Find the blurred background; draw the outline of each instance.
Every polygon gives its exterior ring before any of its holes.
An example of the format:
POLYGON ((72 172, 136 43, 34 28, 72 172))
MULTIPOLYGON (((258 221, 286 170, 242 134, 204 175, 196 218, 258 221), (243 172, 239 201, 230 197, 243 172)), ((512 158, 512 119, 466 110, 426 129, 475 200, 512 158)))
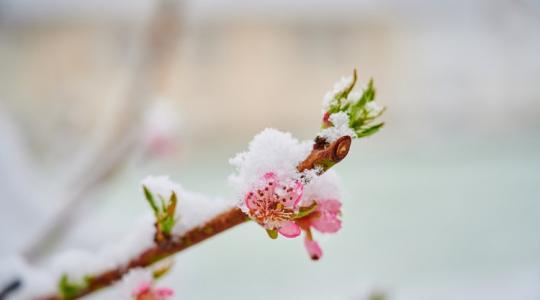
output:
MULTIPOLYGON (((452 1, 346 0, 181 1, 133 0, 71 1, 67 0, 0 0, 0 278, 2 286, 15 276, 9 266, 16 257, 23 257, 37 267, 46 263, 54 253, 73 248, 93 250, 126 234, 147 208, 137 184, 147 174, 168 174, 189 189, 227 197, 234 195, 225 180, 232 171, 226 160, 245 148, 252 136, 267 126, 289 131, 301 139, 313 139, 320 123, 322 97, 336 80, 358 68, 361 83, 373 76, 378 90, 378 101, 387 106, 386 127, 374 137, 356 142, 346 161, 336 167, 344 181, 344 227, 337 235, 320 237, 325 254, 320 262, 310 262, 300 239, 271 241, 257 225, 243 225, 178 255, 174 270, 162 282, 176 289, 177 299, 368 299, 378 293, 395 300, 450 299, 540 299, 540 1, 531 0, 456 0, 452 1)), ((88 299, 115 299, 109 290, 88 299)))

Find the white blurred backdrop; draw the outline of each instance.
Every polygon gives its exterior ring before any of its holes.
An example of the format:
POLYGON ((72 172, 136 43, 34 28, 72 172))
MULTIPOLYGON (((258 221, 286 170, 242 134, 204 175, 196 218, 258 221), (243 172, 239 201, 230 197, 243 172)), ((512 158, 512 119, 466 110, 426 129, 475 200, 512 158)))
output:
MULTIPOLYGON (((266 126, 286 130, 303 139, 311 139, 318 129, 322 97, 335 80, 357 68, 363 83, 373 76, 378 90, 377 100, 387 106, 386 127, 376 136, 355 143, 346 161, 336 167, 345 181, 344 228, 337 236, 321 238, 326 257, 315 263, 307 259, 300 240, 269 240, 259 227, 246 224, 178 255, 174 271, 163 281, 177 290, 177 299, 363 299, 380 290, 390 299, 540 299, 540 93, 540 2, 532 0, 416 1, 383 0, 293 1, 182 1, 118 0, 112 1, 0 0, 0 259, 7 267, 14 257, 23 255, 39 267, 56 252, 71 248, 94 249, 125 234, 147 208, 137 184, 147 174, 167 174, 190 189, 221 196, 233 196, 225 181, 231 170, 226 160, 246 147, 251 137, 266 126)), ((0 265, 0 281, 5 282, 14 275, 0 265)), ((91 299, 115 299, 107 290, 91 299)))

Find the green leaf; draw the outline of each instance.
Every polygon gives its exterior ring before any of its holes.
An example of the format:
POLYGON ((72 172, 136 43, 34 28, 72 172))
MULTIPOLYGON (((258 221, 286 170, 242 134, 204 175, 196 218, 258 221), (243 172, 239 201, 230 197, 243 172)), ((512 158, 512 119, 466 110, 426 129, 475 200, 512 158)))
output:
POLYGON ((166 206, 167 208, 165 200, 163 197, 164 196, 158 195, 158 197, 160 200, 160 214, 166 214, 166 206))
POLYGON ((143 185, 143 189, 145 197, 147 201, 151 207, 154 212, 155 215, 157 216, 159 212, 159 210, 155 202, 154 198, 152 194, 148 189, 147 187, 143 185))
POLYGON ((366 119, 364 120, 368 121, 368 122, 373 120, 379 117, 386 111, 386 107, 384 107, 375 115, 366 117, 366 119))
POLYGON ((360 128, 364 123, 364 114, 363 107, 361 107, 357 105, 353 105, 350 110, 349 113, 349 127, 356 129, 360 128))
POLYGON ((177 221, 175 217, 175 213, 178 201, 176 193, 173 191, 167 203, 164 198, 160 195, 158 195, 160 200, 161 206, 158 210, 158 214, 156 216, 156 222, 158 225, 158 230, 165 235, 168 236, 170 235, 177 221))
POLYGON ((352 79, 350 83, 340 91, 335 94, 332 102, 330 106, 327 111, 330 115, 331 114, 342 111, 346 111, 348 108, 350 104, 348 103, 342 104, 342 100, 347 98, 349 94, 353 89, 356 84, 357 80, 357 73, 356 69, 354 69, 352 79))
POLYGON ((160 228, 163 233, 167 235, 170 235, 175 224, 175 220, 174 217, 168 216, 165 217, 165 218, 160 221, 160 228))
POLYGON ((384 126, 384 123, 381 123, 374 125, 365 129, 360 129, 362 130, 357 131, 357 138, 362 138, 367 137, 374 134, 384 126))
POLYGON ((334 160, 330 159, 324 159, 320 161, 320 162, 316 164, 316 167, 320 167, 321 169, 325 171, 329 169, 337 163, 334 160))
POLYGON ((174 265, 174 260, 170 259, 167 259, 163 261, 157 267, 157 268, 153 270, 152 275, 154 279, 158 279, 165 275, 171 270, 173 265, 174 265))
POLYGON ((370 80, 367 87, 359 101, 358 100, 357 104, 359 108, 363 108, 364 107, 366 103, 373 101, 375 98, 375 92, 374 83, 373 79, 370 79, 370 80))
POLYGON ((346 98, 353 89, 357 81, 357 71, 355 68, 353 71, 353 76, 352 80, 348 86, 340 93, 336 96, 337 99, 346 98))
POLYGON ((309 206, 305 207, 300 207, 299 212, 292 218, 296 219, 304 217, 312 213, 317 208, 317 204, 318 203, 314 202, 309 206))
POLYGON ((80 291, 86 287, 86 284, 80 284, 73 282, 69 281, 67 274, 63 274, 60 279, 59 284, 59 291, 62 298, 67 298, 67 299, 75 297, 80 291))
POLYGON ((268 235, 271 239, 277 239, 278 237, 278 232, 279 231, 275 230, 266 229, 266 231, 268 235))
POLYGON ((173 191, 169 200, 169 202, 167 206, 167 209, 166 214, 171 217, 174 217, 177 204, 177 197, 175 192, 173 191))

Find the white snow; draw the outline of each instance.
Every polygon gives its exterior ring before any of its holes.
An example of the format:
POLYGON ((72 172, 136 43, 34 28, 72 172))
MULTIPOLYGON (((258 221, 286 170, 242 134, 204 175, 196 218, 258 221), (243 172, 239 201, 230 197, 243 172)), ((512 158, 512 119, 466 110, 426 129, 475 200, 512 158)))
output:
POLYGON ((305 185, 303 195, 301 201, 301 206, 307 206, 311 205, 313 200, 324 200, 333 199, 340 200, 342 196, 342 187, 340 178, 334 170, 329 170, 321 175, 313 178, 310 182, 305 185))
POLYGON ((74 249, 65 251, 58 254, 44 267, 49 271, 50 276, 58 280, 63 274, 67 274, 70 281, 78 283, 82 283, 85 276, 96 274, 125 265, 132 259, 140 254, 145 250, 153 246, 154 242, 154 235, 155 231, 153 226, 154 220, 152 215, 149 213, 141 217, 132 231, 122 239, 105 244, 95 252, 74 249))
POLYGON ((330 115, 329 120, 335 126, 323 129, 319 134, 320 137, 325 138, 327 142, 332 142, 343 136, 351 136, 351 138, 355 138, 356 134, 349 126, 349 118, 346 112, 338 112, 330 115))
POLYGON ((173 230, 173 234, 180 235, 191 229, 202 225, 218 214, 235 206, 236 202, 236 199, 214 198, 210 198, 202 194, 188 191, 181 187, 177 192, 178 202, 176 214, 177 218, 177 222, 173 230))
POLYGON ((316 177, 323 171, 322 167, 318 166, 314 167, 316 168, 311 169, 307 169, 300 173, 299 172, 300 181, 304 184, 311 181, 312 180, 316 177))
POLYGON ((358 91, 353 91, 349 93, 346 100, 346 103, 356 103, 361 97, 363 93, 358 91))
POLYGON ((229 200, 222 198, 211 198, 199 193, 189 191, 183 188, 181 185, 170 180, 168 176, 148 176, 140 183, 149 189, 152 193, 160 195, 168 200, 173 191, 177 194, 178 202, 176 212, 176 217, 177 221, 172 234, 180 235, 193 228, 202 225, 207 221, 216 215, 235 206, 235 200, 229 200))
MULTIPOLYGON (((281 182, 288 182, 298 179, 301 174, 307 178, 303 196, 304 206, 315 197, 319 199, 339 199, 339 187, 335 173, 330 171, 321 176, 316 176, 317 170, 311 170, 298 174, 296 167, 310 153, 313 142, 300 142, 287 133, 272 129, 265 129, 250 142, 248 151, 237 154, 230 162, 237 170, 229 178, 230 183, 241 196, 260 183, 265 173, 273 171, 281 182)), ((142 217, 135 228, 124 239, 104 245, 96 252, 73 250, 66 251, 56 256, 41 270, 31 268, 21 262, 17 262, 17 268, 24 281, 23 287, 17 292, 14 299, 29 299, 57 291, 58 281, 63 274, 67 274, 69 281, 80 284, 84 282, 85 276, 102 273, 107 270, 124 266, 132 259, 154 245, 154 217, 150 210, 142 217)), ((232 199, 209 198, 201 194, 186 190, 181 185, 170 180, 168 176, 149 176, 140 182, 154 194, 168 199, 173 191, 177 194, 178 200, 176 215, 177 222, 173 230, 173 235, 181 235, 192 228, 202 225, 216 215, 235 206, 239 201, 232 199)), ((330 120, 341 135, 345 132, 341 127, 348 125, 348 116, 343 113, 337 113, 330 116, 330 120)), ((130 273, 130 277, 124 278, 126 283, 148 277, 141 269, 130 273)))
MULTIPOLYGON (((70 250, 62 252, 53 257, 43 268, 33 269, 21 263, 17 264, 17 271, 23 278, 24 284, 20 291, 16 292, 17 299, 30 299, 57 291, 58 282, 63 274, 67 274, 69 281, 76 283, 83 283, 85 276, 102 273, 107 270, 124 266, 132 259, 154 245, 154 217, 149 208, 148 213, 143 216, 133 230, 121 240, 105 244, 97 252, 77 250, 70 250)), ((177 222, 173 230, 173 234, 180 235, 193 228, 203 224, 211 218, 229 208, 235 207, 236 201, 217 198, 209 198, 203 195, 185 190, 182 186, 170 180, 168 176, 162 176, 154 177, 150 176, 141 181, 153 193, 161 195, 167 199, 173 191, 178 195, 178 203, 176 213, 177 222)))
POLYGON ((22 279, 22 283, 21 287, 11 294, 8 299, 13 300, 21 300, 36 299, 41 296, 50 294, 55 292, 57 287, 57 281, 46 271, 34 268, 29 265, 20 257, 11 257, 9 258, 3 258, 0 267, 2 274, 2 283, 6 283, 13 279, 17 278, 22 279))
POLYGON ((323 113, 327 111, 334 100, 336 95, 344 91, 352 82, 353 78, 352 76, 347 76, 349 77, 343 77, 338 81, 335 83, 332 90, 327 92, 324 97, 323 102, 323 113))
POLYGON ((152 284, 153 278, 152 271, 148 269, 138 268, 129 271, 115 287, 118 295, 119 299, 124 300, 133 300, 133 292, 138 289, 141 285, 146 284, 152 284))
POLYGON ((14 273, 19 275, 23 281, 22 287, 14 294, 13 299, 32 299, 49 294, 58 292, 58 283, 62 275, 66 274, 70 282, 80 284, 84 283, 85 276, 102 273, 107 270, 125 265, 130 260, 138 255, 153 245, 154 232, 153 221, 153 216, 150 213, 139 220, 133 231, 122 239, 103 246, 96 252, 79 250, 74 249, 61 252, 56 255, 47 263, 39 268, 26 265, 22 260, 17 263, 17 267, 14 273))
POLYGON ((370 117, 373 117, 379 114, 379 113, 385 108, 374 101, 371 102, 367 103, 366 103, 365 107, 368 113, 369 118, 370 117))
MULTIPOLYGON (((273 172, 277 175, 278 180, 285 183, 298 178, 298 174, 296 166, 307 157, 312 148, 312 142, 300 142, 289 133, 282 132, 275 129, 266 129, 254 137, 255 138, 249 143, 248 151, 237 154, 235 157, 229 160, 230 164, 236 168, 236 173, 229 175, 229 184, 235 189, 238 194, 240 199, 243 199, 243 195, 254 187, 262 184, 262 177, 268 172, 273 172)), ((241 209, 243 207, 243 201, 239 201, 241 209)))
POLYGON ((141 182, 141 186, 146 186, 148 190, 155 194, 159 195, 166 200, 168 200, 172 194, 173 190, 177 195, 182 189, 180 185, 170 180, 168 176, 150 176, 145 177, 141 182))

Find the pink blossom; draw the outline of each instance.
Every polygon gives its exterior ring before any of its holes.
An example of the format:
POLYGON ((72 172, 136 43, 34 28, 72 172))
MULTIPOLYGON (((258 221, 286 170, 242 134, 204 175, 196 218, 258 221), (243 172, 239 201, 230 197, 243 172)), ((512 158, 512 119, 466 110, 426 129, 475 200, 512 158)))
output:
POLYGON ((306 248, 310 256, 313 260, 317 260, 321 258, 322 256, 322 250, 317 242, 312 239, 309 238, 307 234, 304 240, 304 243, 306 248))
POLYGON ((322 233, 334 233, 338 231, 341 227, 341 221, 339 217, 341 213, 341 202, 337 200, 333 199, 323 200, 317 201, 317 208, 313 214, 310 214, 309 219, 312 227, 318 231, 322 233))
POLYGON ((291 238, 299 235, 301 231, 299 225, 292 221, 298 210, 298 204, 302 196, 303 190, 303 184, 297 181, 290 183, 283 183, 279 181, 275 173, 269 172, 264 175, 263 180, 263 186, 255 189, 247 193, 244 200, 248 209, 248 213, 251 218, 264 227, 269 230, 278 230, 283 236, 291 238))
POLYGON ((323 121, 323 127, 326 128, 331 127, 333 126, 330 120, 329 121, 330 114, 329 112, 325 112, 323 116, 323 117, 322 123, 323 121))
POLYGON ((163 134, 159 133, 155 133, 147 138, 147 143, 150 151, 154 154, 158 156, 165 156, 170 155, 176 152, 178 147, 176 141, 172 138, 163 134))
POLYGON ((300 226, 294 222, 292 221, 285 221, 281 223, 283 224, 279 230, 279 233, 286 237, 291 238, 297 237, 301 232, 300 226))
MULTIPOLYGON (((315 203, 316 207, 307 215, 303 215, 308 211, 310 211, 310 207, 304 207, 302 211, 298 204, 303 194, 303 184, 297 181, 290 183, 284 183, 280 181, 275 173, 269 172, 263 176, 261 185, 246 193, 244 200, 250 217, 265 228, 272 231, 276 230, 282 235, 288 238, 293 238, 300 235, 303 230, 305 233, 305 237, 304 244, 311 258, 316 260, 322 257, 322 250, 318 243, 313 239, 312 228, 322 233, 335 233, 341 229, 341 202, 336 199, 306 199, 305 203, 315 203)), ((269 232, 271 237, 275 237, 274 233, 269 232)))
POLYGON ((134 300, 165 300, 174 295, 174 291, 172 289, 163 287, 164 288, 155 288, 148 282, 143 282, 136 288, 132 295, 134 300))
POLYGON ((322 233, 334 233, 340 230, 341 226, 341 221, 339 217, 341 213, 341 202, 335 199, 326 199, 324 200, 315 200, 317 206, 315 211, 297 221, 300 227, 304 230, 306 234, 304 243, 306 248, 312 259, 316 260, 322 257, 322 251, 318 243, 313 238, 311 228, 313 228, 322 233))

